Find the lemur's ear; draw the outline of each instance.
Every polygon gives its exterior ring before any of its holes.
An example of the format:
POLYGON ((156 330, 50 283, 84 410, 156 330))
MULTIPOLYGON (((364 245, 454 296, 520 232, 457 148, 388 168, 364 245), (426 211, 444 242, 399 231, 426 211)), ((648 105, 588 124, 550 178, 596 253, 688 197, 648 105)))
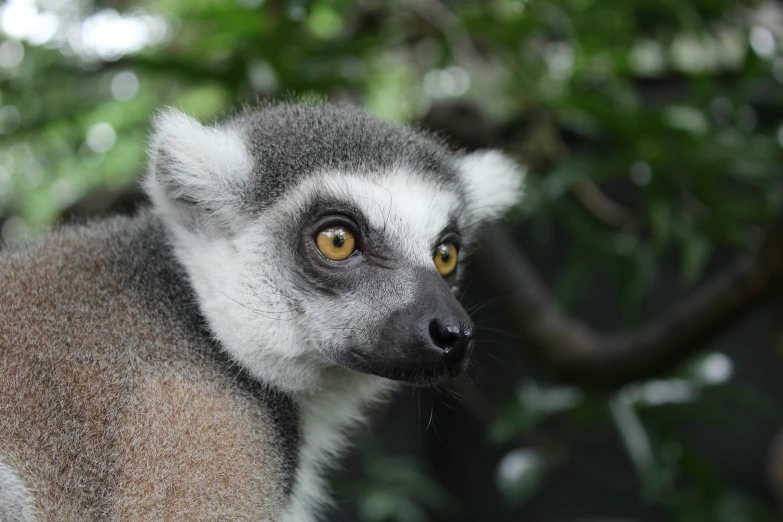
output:
POLYGON ((252 161, 240 136, 231 130, 203 125, 193 118, 175 109, 169 108, 158 113, 153 120, 154 131, 150 146, 150 158, 149 171, 145 187, 157 210, 168 214, 187 227, 198 221, 206 220, 211 224, 224 225, 230 217, 235 216, 242 192, 246 186, 252 166, 252 161))
POLYGON ((521 200, 523 193, 523 185, 525 170, 504 154, 494 150, 486 150, 466 154, 459 159, 459 169, 465 187, 468 200, 468 206, 469 222, 474 223, 498 219, 510 208, 521 200))

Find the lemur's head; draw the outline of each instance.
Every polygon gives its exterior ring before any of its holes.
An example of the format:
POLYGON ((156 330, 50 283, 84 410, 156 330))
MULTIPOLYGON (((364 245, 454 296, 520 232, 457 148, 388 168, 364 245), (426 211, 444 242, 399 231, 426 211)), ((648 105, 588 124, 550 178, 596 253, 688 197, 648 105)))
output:
POLYGON ((158 214, 169 224, 177 254, 192 280, 202 312, 216 337, 238 362, 265 381, 290 390, 308 389, 326 369, 338 367, 415 384, 433 383, 463 371, 473 348, 474 325, 454 295, 463 262, 478 224, 498 217, 520 198, 522 175, 518 168, 499 152, 452 153, 436 139, 411 129, 376 120, 355 108, 327 105, 271 105, 247 111, 214 126, 205 126, 175 110, 164 111, 156 118, 151 150, 151 166, 146 186, 158 214))

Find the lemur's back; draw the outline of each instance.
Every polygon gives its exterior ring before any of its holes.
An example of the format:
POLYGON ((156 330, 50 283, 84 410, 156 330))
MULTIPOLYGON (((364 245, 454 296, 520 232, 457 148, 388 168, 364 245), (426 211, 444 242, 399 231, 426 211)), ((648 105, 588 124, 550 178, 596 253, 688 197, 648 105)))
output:
POLYGON ((286 396, 264 390, 222 354, 204 330, 188 284, 163 241, 164 233, 155 219, 146 215, 63 231, 18 251, 0 255, 0 519, 27 520, 32 507, 37 513, 35 520, 274 520, 290 489, 297 456, 297 423, 295 407, 286 396))

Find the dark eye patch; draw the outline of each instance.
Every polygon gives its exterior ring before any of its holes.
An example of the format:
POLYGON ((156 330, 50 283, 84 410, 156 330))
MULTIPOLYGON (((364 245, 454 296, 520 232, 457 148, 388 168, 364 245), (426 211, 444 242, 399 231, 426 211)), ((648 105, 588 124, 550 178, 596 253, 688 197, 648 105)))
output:
POLYGON ((459 250, 461 246, 461 239, 460 230, 455 217, 451 217, 446 225, 434 239, 432 248, 433 250, 442 244, 447 243, 454 244, 459 250))

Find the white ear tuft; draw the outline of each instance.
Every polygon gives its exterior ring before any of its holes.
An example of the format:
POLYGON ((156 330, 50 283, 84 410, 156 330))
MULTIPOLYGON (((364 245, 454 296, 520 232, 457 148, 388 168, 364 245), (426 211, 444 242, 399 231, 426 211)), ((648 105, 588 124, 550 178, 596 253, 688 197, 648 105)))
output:
POLYGON ((235 205, 248 179, 252 166, 252 160, 240 136, 234 130, 204 126, 195 119, 175 109, 169 108, 159 112, 153 120, 154 130, 150 148, 150 165, 145 187, 156 208, 177 218, 190 221, 198 214, 209 214, 209 218, 225 218, 237 209, 235 205))
POLYGON ((522 199, 525 170, 504 154, 494 150, 472 152, 464 156, 459 161, 459 168, 468 198, 470 221, 475 222, 498 219, 510 208, 522 199))

